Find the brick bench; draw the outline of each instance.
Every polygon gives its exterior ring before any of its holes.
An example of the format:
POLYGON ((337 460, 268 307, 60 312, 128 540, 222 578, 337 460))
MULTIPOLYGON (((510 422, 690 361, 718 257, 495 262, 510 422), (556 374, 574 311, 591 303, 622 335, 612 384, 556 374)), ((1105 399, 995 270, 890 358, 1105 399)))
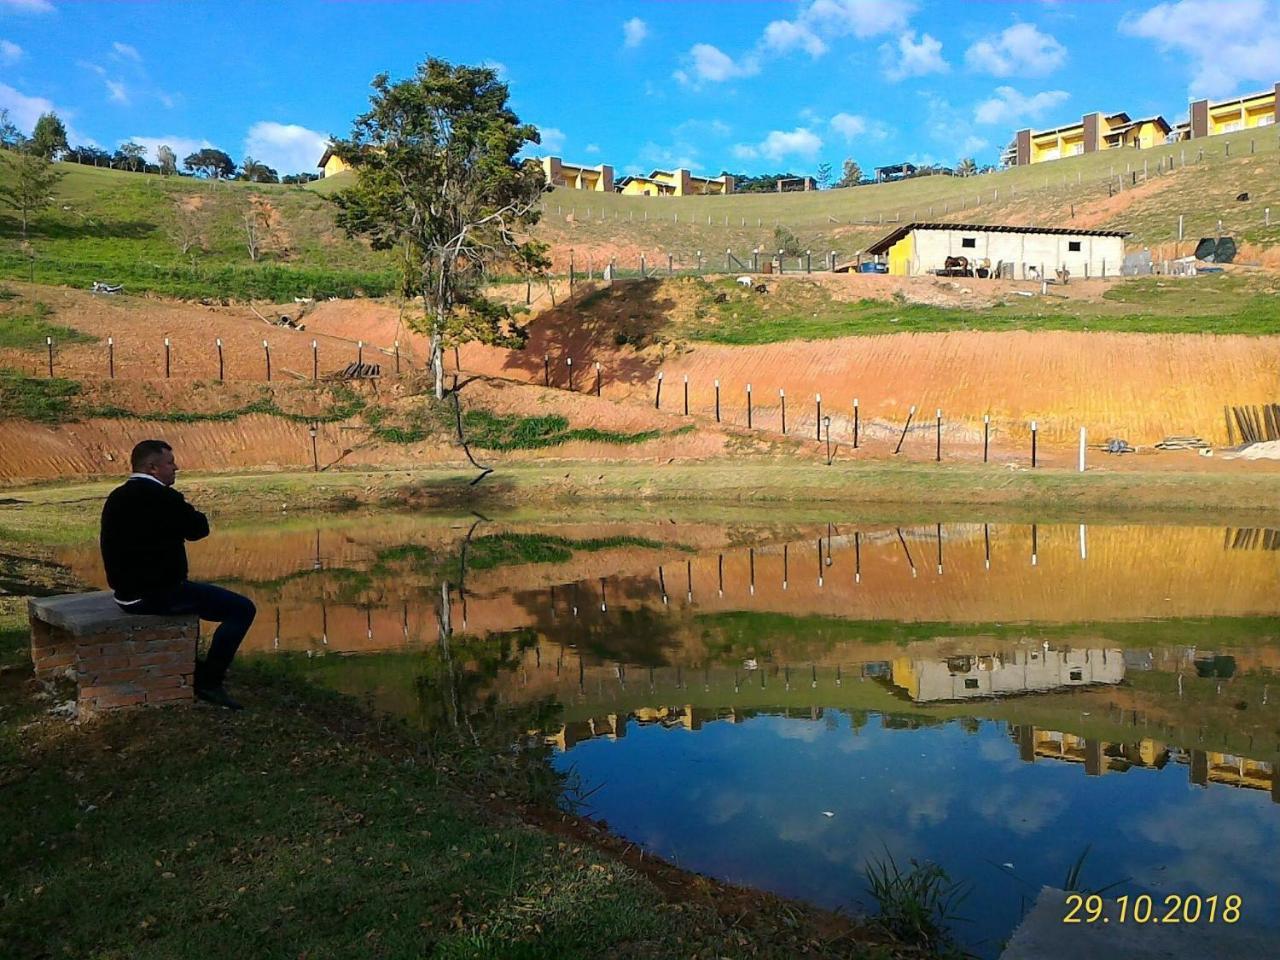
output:
POLYGON ((137 706, 191 703, 194 699, 192 683, 199 623, 195 616, 145 616, 122 613, 109 591, 30 599, 28 609, 32 633, 32 657, 37 677, 72 676, 76 681, 78 715, 84 719, 106 711, 137 706))

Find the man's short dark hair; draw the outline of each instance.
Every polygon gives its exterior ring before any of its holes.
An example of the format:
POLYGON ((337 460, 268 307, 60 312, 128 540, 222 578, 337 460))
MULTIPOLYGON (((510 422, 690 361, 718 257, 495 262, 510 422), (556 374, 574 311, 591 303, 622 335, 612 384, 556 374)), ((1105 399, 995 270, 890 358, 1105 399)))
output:
POLYGON ((154 460, 167 451, 172 451, 171 445, 161 440, 144 440, 135 445, 131 453, 131 469, 135 472, 144 471, 153 464, 154 460))

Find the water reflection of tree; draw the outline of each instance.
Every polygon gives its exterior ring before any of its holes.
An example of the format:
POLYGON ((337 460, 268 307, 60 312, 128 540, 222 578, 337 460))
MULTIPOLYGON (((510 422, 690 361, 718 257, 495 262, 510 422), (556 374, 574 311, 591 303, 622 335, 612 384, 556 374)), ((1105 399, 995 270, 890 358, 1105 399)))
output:
POLYGON ((681 647, 675 618, 665 611, 645 606, 629 607, 615 606, 621 600, 645 597, 645 592, 634 583, 624 581, 609 584, 609 601, 615 605, 605 612, 583 608, 582 615, 573 618, 555 610, 544 591, 520 593, 515 599, 534 617, 534 630, 564 647, 575 647, 581 656, 645 667, 668 665, 668 651, 681 647))

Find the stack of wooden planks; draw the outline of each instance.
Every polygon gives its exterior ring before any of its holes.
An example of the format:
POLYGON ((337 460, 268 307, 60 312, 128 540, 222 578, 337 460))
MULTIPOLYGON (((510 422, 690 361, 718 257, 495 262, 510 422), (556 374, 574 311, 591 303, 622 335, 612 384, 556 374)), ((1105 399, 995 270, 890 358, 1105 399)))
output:
POLYGON ((1258 443, 1259 442, 1280 440, 1280 402, 1260 405, 1246 406, 1224 406, 1224 412, 1230 445, 1258 443))

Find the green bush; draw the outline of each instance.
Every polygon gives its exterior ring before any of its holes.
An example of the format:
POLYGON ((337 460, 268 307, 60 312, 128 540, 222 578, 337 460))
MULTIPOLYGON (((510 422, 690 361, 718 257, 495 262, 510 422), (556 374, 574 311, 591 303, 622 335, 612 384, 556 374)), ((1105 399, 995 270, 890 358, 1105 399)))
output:
POLYGON ((75 419, 74 400, 81 392, 81 386, 78 382, 61 378, 32 378, 10 370, 0 370, 0 419, 19 419, 47 423, 55 423, 75 419))

